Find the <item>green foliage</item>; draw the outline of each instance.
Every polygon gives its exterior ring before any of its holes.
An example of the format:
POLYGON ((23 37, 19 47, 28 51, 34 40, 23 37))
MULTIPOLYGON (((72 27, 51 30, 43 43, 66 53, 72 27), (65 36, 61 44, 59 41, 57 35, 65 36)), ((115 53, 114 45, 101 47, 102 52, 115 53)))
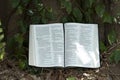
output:
POLYGON ((73 14, 75 18, 78 22, 81 22, 82 20, 82 13, 78 8, 74 8, 73 10, 73 14))
POLYGON ((114 22, 113 21, 113 18, 109 13, 105 12, 102 18, 103 20, 103 22, 110 23, 114 22))
POLYGON ((117 42, 116 32, 113 30, 109 32, 111 33, 108 34, 108 41, 111 47, 109 48, 106 47, 104 43, 100 41, 100 50, 101 52, 105 52, 109 51, 110 55, 109 59, 111 63, 112 62, 119 63, 120 61, 120 47, 118 46, 120 46, 119 42, 117 42))
POLYGON ((90 5, 91 7, 96 0, 89 0, 90 5))
POLYGON ((23 59, 19 59, 19 68, 21 69, 25 69, 27 65, 27 61, 23 59))
POLYGON ((15 35, 15 42, 19 44, 18 46, 20 49, 23 44, 24 39, 22 35, 18 33, 18 34, 15 35))
POLYGON ((113 29, 108 35, 108 40, 110 45, 111 45, 116 42, 116 33, 113 29))
POLYGON ((0 28, 2 24, 0 20, 0 28))
POLYGON ((103 4, 99 4, 99 5, 95 7, 96 12, 99 17, 103 17, 103 16, 105 12, 105 6, 103 4))
POLYGON ((68 14, 70 14, 72 10, 72 2, 71 4, 70 0, 61 0, 61 4, 62 8, 65 8, 68 14))
POLYGON ((102 18, 103 22, 108 23, 112 23, 113 22, 113 18, 109 13, 105 11, 105 5, 104 4, 100 4, 96 6, 95 9, 96 12, 98 16, 102 18))
POLYGON ((74 77, 69 77, 65 80, 76 80, 76 78, 74 77))
POLYGON ((20 0, 12 0, 11 2, 12 4, 13 9, 14 8, 19 4, 20 0))
MULTIPOLYGON (((20 28, 19 32, 9 39, 8 44, 8 45, 13 52, 15 57, 19 62, 19 67, 22 69, 26 68, 27 64, 26 65, 27 57, 26 53, 28 53, 28 39, 29 25, 32 24, 42 24, 47 23, 54 22, 58 20, 58 17, 60 17, 61 22, 75 22, 88 23, 92 23, 97 22, 94 19, 94 17, 97 17, 101 19, 103 23, 112 23, 112 19, 113 19, 111 15, 106 11, 104 3, 98 0, 63 0, 59 0, 60 4, 61 11, 63 10, 64 15, 60 14, 63 16, 56 16, 57 11, 55 13, 51 7, 47 7, 43 4, 41 0, 13 0, 11 1, 12 7, 17 9, 16 12, 21 17, 18 22, 19 30, 20 28)), ((109 42, 111 45, 116 41, 115 39, 116 37, 113 31, 108 37, 109 42)), ((100 42, 100 49, 102 52, 106 50, 106 45, 105 47, 104 43, 100 42)), ((69 80, 75 80, 75 78, 74 77, 70 77, 66 79, 69 80)), ((2 55, 1 58, 3 57, 2 55)))
POLYGON ((120 49, 117 49, 113 51, 110 56, 110 61, 113 62, 119 63, 120 61, 120 49))
MULTIPOLYGON (((120 51, 119 47, 115 48, 111 53, 110 57, 110 61, 113 62, 118 63, 120 60, 120 51)), ((108 40, 110 45, 114 46, 114 44, 117 45, 118 44, 117 41, 116 33, 113 29, 108 35, 108 40)))
MULTIPOLYGON (((112 23, 113 21, 113 17, 106 11, 105 6, 102 2, 97 1, 93 0, 80 0, 82 1, 77 0, 72 2, 72 0, 60 0, 61 4, 61 8, 66 10, 66 11, 68 18, 66 18, 68 22, 80 22, 87 23, 85 22, 89 23, 93 23, 95 22, 93 17, 95 17, 95 16, 100 18, 101 19, 103 23, 112 23)), ((66 19, 61 19, 64 20, 66 19)))
POLYGON ((105 45, 101 40, 100 42, 99 45, 100 43, 100 48, 101 52, 102 52, 106 51, 107 47, 105 45))
POLYGON ((5 53, 5 43, 3 39, 4 39, 3 29, 2 26, 1 28, 2 24, 0 20, 0 60, 3 60, 5 53))

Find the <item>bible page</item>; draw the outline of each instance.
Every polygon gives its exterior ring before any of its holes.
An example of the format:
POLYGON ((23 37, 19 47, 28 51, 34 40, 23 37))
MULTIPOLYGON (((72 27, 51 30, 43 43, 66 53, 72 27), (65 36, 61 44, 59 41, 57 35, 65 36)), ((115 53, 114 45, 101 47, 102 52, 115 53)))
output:
POLYGON ((35 60, 36 63, 35 66, 40 67, 56 67, 56 66, 60 67, 64 67, 64 44, 63 29, 63 24, 61 23, 57 23, 53 24, 50 24, 36 25, 31 26, 35 28, 34 31, 35 29, 35 49, 36 51, 32 54, 36 54, 34 55, 32 56, 35 56, 36 59, 35 60))
POLYGON ((99 52, 98 37, 98 25, 96 24, 90 24, 74 23, 66 23, 65 26, 65 66, 68 67, 83 67, 92 68, 96 68, 100 67, 99 52))

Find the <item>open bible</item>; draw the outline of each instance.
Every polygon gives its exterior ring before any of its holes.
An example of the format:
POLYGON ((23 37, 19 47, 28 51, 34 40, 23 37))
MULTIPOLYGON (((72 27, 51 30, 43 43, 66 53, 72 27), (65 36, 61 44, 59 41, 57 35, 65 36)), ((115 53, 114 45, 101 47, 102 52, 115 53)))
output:
POLYGON ((29 65, 40 67, 81 67, 92 68, 96 68, 100 67, 99 51, 98 38, 98 25, 96 24, 92 24, 74 23, 54 23, 52 24, 44 24, 34 25, 30 25, 29 44, 29 65))

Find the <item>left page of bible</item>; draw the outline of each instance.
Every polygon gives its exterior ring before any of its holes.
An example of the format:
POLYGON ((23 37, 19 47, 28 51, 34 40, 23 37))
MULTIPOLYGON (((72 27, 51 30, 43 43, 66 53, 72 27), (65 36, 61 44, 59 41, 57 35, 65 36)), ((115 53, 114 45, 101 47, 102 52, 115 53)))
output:
POLYGON ((34 25, 30 25, 30 34, 29 38, 30 36, 29 41, 30 41, 29 44, 29 65, 31 65, 39 67, 64 67, 64 40, 63 25, 62 23, 55 23, 53 24, 48 24, 34 25))

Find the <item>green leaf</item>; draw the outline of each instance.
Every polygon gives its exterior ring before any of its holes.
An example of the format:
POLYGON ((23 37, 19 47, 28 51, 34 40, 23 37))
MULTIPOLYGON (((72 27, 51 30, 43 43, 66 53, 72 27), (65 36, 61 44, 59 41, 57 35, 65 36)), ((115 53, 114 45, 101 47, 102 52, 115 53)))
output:
POLYGON ((94 0, 89 0, 90 6, 92 6, 92 4, 96 1, 94 0))
POLYGON ((95 10, 97 14, 99 17, 103 17, 105 10, 105 6, 102 4, 98 5, 95 7, 95 10))
POLYGON ((118 49, 114 51, 113 51, 110 56, 110 61, 113 62, 119 63, 120 61, 120 50, 118 49))
POLYGON ((75 77, 69 77, 65 80, 76 80, 75 77))
POLYGON ((66 9, 69 15, 71 13, 72 9, 72 4, 70 2, 66 4, 66 9))
POLYGON ((116 51, 113 51, 110 56, 109 58, 110 62, 114 62, 115 52, 116 51))
POLYGON ((25 28, 27 28, 25 23, 24 23, 21 19, 18 23, 20 27, 20 31, 23 33, 25 33, 27 29, 25 28))
POLYGON ((90 4, 89 0, 84 0, 82 3, 83 7, 83 11, 84 9, 85 11, 90 8, 90 4))
MULTIPOLYGON (((31 17, 32 24, 38 24, 40 21, 40 17, 36 15, 31 17)), ((42 17, 41 19, 43 19, 42 17)))
POLYGON ((115 58, 114 58, 116 63, 118 63, 120 60, 120 50, 117 50, 116 53, 115 58))
POLYGON ((0 33, 3 32, 3 28, 0 28, 0 33))
MULTIPOLYGON (((40 12, 41 16, 41 22, 43 23, 47 23, 48 19, 47 21, 46 14, 47 13, 46 9, 43 9, 41 13, 40 12)), ((38 17, 39 18, 37 15, 36 18, 38 17)), ((35 20, 36 20, 36 19, 35 18, 35 20)))
POLYGON ((5 55, 5 51, 3 47, 0 52, 0 60, 3 60, 5 55))
POLYGON ((85 21, 85 22, 90 23, 94 22, 93 21, 92 15, 93 13, 91 9, 88 9, 85 13, 85 19, 84 17, 85 21))
POLYGON ((22 6, 19 6, 17 12, 18 14, 22 14, 23 13, 23 9, 22 6))
POLYGON ((102 52, 106 50, 107 48, 103 42, 101 40, 100 43, 100 49, 102 52))
POLYGON ((66 8, 67 13, 70 14, 72 10, 72 5, 70 1, 71 0, 63 0, 65 1, 62 0, 61 3, 64 7, 65 8, 66 8))
POLYGON ((24 69, 26 66, 26 61, 24 60, 19 60, 19 67, 20 69, 24 69))
POLYGON ((49 10, 47 10, 46 14, 46 18, 50 21, 54 21, 56 18, 56 16, 52 9, 53 8, 49 8, 49 10))
POLYGON ((114 22, 113 21, 113 19, 111 15, 106 12, 105 12, 102 18, 103 18, 103 22, 110 23, 114 22))
POLYGON ((35 5, 39 3, 39 1, 42 1, 40 0, 32 0, 32 1, 35 5))
POLYGON ((25 6, 29 3, 30 0, 22 0, 22 2, 23 2, 25 6))
POLYGON ((5 46, 5 42, 0 42, 0 48, 3 48, 5 46))
POLYGON ((78 8, 74 8, 73 10, 73 14, 75 18, 76 18, 78 22, 81 22, 82 21, 82 17, 83 17, 82 13, 78 8))
POLYGON ((1 42, 4 38, 4 34, 1 34, 0 36, 0 40, 1 42))
POLYGON ((112 45, 115 41, 116 43, 116 33, 113 29, 108 35, 108 40, 110 45, 112 45))
POLYGON ((2 24, 0 19, 0 21, 0 27, 2 24))
POLYGON ((47 10, 50 14, 51 13, 53 12, 53 9, 50 7, 48 7, 47 10))
POLYGON ((66 9, 66 10, 68 13, 69 14, 70 14, 72 10, 72 6, 71 2, 67 2, 65 3, 66 9))
POLYGON ((11 4, 12 2, 12 7, 14 8, 19 4, 20 0, 12 0, 11 4))
POLYGON ((15 35, 15 40, 19 45, 19 47, 21 47, 23 43, 24 39, 22 35, 23 34, 19 34, 19 33, 15 35))

